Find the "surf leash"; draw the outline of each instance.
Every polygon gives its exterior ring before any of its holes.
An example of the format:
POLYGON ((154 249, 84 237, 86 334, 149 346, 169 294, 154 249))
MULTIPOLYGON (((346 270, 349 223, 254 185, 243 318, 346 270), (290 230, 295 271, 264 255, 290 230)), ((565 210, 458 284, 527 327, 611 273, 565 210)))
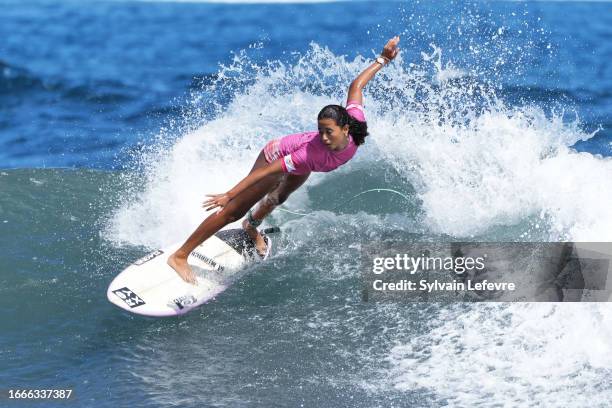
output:
MULTIPOLYGON (((400 196, 406 200, 410 202, 410 198, 405 194, 401 192, 392 189, 386 188, 374 188, 372 189, 366 190, 359 193, 330 209, 329 211, 332 212, 359 197, 365 194, 375 192, 386 192, 395 194, 400 196)), ((308 212, 302 212, 292 211, 287 209, 281 208, 277 208, 277 210, 299 216, 306 216, 314 213, 314 211, 308 212)))

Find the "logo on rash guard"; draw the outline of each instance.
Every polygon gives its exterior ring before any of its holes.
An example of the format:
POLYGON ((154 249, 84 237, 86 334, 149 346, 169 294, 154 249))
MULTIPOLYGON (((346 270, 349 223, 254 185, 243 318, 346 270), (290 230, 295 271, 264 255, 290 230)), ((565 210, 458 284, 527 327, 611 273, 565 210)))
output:
POLYGON ((284 162, 288 172, 292 172, 296 170, 295 166, 292 160, 291 155, 288 155, 284 157, 284 162))

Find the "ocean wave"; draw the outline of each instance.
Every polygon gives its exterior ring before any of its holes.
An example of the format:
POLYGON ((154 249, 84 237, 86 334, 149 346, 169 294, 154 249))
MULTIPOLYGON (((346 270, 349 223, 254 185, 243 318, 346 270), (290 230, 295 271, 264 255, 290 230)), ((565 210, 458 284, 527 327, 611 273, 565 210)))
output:
POLYGON ((23 68, 11 65, 5 62, 0 60, 0 91, 8 93, 13 93, 27 91, 33 89, 43 89, 43 84, 42 80, 33 75, 27 70, 23 68))
POLYGON ((389 368, 384 379, 392 389, 406 391, 417 389, 436 395, 436 400, 455 406, 490 406, 492 397, 497 405, 512 406, 542 405, 551 406, 568 406, 568 401, 577 406, 606 407, 610 396, 604 379, 610 375, 611 356, 609 343, 612 314, 606 304, 541 304, 503 304, 458 305, 442 308, 427 324, 430 328, 406 341, 401 341, 390 349, 387 359, 389 368))
POLYGON ((132 101, 138 97, 137 91, 120 80, 108 80, 102 79, 89 81, 85 83, 75 83, 63 78, 49 78, 37 76, 25 68, 12 65, 0 60, 0 90, 6 92, 5 97, 15 97, 33 91, 38 91, 48 94, 55 94, 60 99, 83 101, 99 104, 112 104, 132 101))
MULTIPOLYGON (((535 103, 512 106, 499 97, 496 84, 472 74, 439 80, 439 69, 448 67, 434 46, 434 58, 425 58, 421 63, 408 66, 401 59, 388 67, 369 84, 365 103, 371 136, 355 159, 345 166, 346 178, 351 179, 350 168, 382 162, 386 169, 400 175, 393 187, 403 191, 414 188, 424 216, 418 220, 427 231, 463 238, 481 236, 496 240, 490 233, 506 226, 513 240, 610 240, 612 219, 606 203, 612 202, 612 159, 575 151, 571 146, 596 135, 583 130, 579 119, 562 111, 546 112, 535 103)), ((291 64, 275 61, 262 65, 256 64, 244 53, 236 55, 233 63, 222 68, 215 79, 201 91, 192 93, 193 101, 183 117, 185 133, 135 159, 144 175, 138 178, 137 192, 117 209, 106 232, 111 239, 159 247, 161 237, 182 238, 205 216, 198 204, 205 194, 227 190, 246 174, 262 146, 271 138, 316 127, 315 119, 319 108, 329 103, 343 103, 347 85, 366 62, 361 55, 351 61, 313 43, 311 49, 291 64), (204 119, 204 111, 214 113, 212 119, 204 119), (199 174, 195 184, 190 177, 199 174)), ((312 210, 321 208, 327 197, 301 196, 312 210)), ((316 174, 308 186, 330 182, 335 177, 330 174, 316 174)), ((162 132, 158 139, 169 141, 168 135, 162 132)), ((381 186, 363 185, 363 189, 381 186)))

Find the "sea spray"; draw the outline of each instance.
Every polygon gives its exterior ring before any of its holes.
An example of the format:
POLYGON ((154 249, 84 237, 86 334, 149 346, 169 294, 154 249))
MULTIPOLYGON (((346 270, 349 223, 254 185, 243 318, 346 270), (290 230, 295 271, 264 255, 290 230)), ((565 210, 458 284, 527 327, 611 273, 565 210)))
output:
MULTIPOLYGON (((342 169, 350 179, 352 165, 379 162, 401 175, 402 181, 393 187, 406 190, 415 189, 422 214, 418 221, 431 232, 463 237, 485 234, 492 229, 521 225, 513 239, 563 240, 568 239, 610 239, 612 216, 602 203, 612 202, 612 186, 606 182, 612 174, 611 160, 584 153, 576 153, 571 147, 576 141, 590 138, 575 119, 568 121, 562 112, 548 114, 537 105, 512 106, 503 100, 495 84, 443 60, 443 50, 433 44, 422 55, 422 61, 406 64, 400 57, 372 80, 366 91, 365 104, 371 135, 354 160, 342 169)), ((194 110, 217 92, 230 93, 232 98, 223 106, 217 105, 215 117, 179 137, 175 143, 135 159, 144 170, 144 179, 137 180, 137 194, 119 206, 107 228, 107 236, 114 241, 153 246, 161 246, 182 238, 206 216, 200 205, 206 194, 226 191, 247 174, 262 146, 270 139, 294 132, 316 129, 316 115, 321 106, 330 103, 343 103, 347 85, 368 62, 362 55, 350 60, 316 44, 311 44, 311 48, 293 62, 271 61, 261 65, 251 61, 246 53, 237 53, 232 64, 222 67, 215 80, 201 91, 207 97, 194 99, 194 110)), ((335 176, 316 174, 309 182, 310 187, 335 176)))

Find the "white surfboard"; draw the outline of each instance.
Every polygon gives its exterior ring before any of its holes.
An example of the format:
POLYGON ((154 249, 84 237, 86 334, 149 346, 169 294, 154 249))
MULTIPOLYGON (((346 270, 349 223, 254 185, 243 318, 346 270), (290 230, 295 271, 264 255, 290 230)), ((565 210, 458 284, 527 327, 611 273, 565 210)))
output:
MULTIPOLYGON (((197 277, 198 285, 193 285, 184 281, 167 263, 167 257, 180 247, 180 243, 153 252, 136 261, 120 273, 111 283, 107 291, 107 297, 110 302, 127 311, 137 314, 156 317, 181 315, 188 312, 212 299, 230 286, 225 272, 239 269, 248 263, 261 258, 256 252, 252 241, 242 229, 229 229, 220 231, 196 248, 189 256, 188 262, 197 277)), ((263 259, 269 256, 273 241, 266 235, 279 229, 266 229, 264 236, 267 242, 267 252, 263 259)))

